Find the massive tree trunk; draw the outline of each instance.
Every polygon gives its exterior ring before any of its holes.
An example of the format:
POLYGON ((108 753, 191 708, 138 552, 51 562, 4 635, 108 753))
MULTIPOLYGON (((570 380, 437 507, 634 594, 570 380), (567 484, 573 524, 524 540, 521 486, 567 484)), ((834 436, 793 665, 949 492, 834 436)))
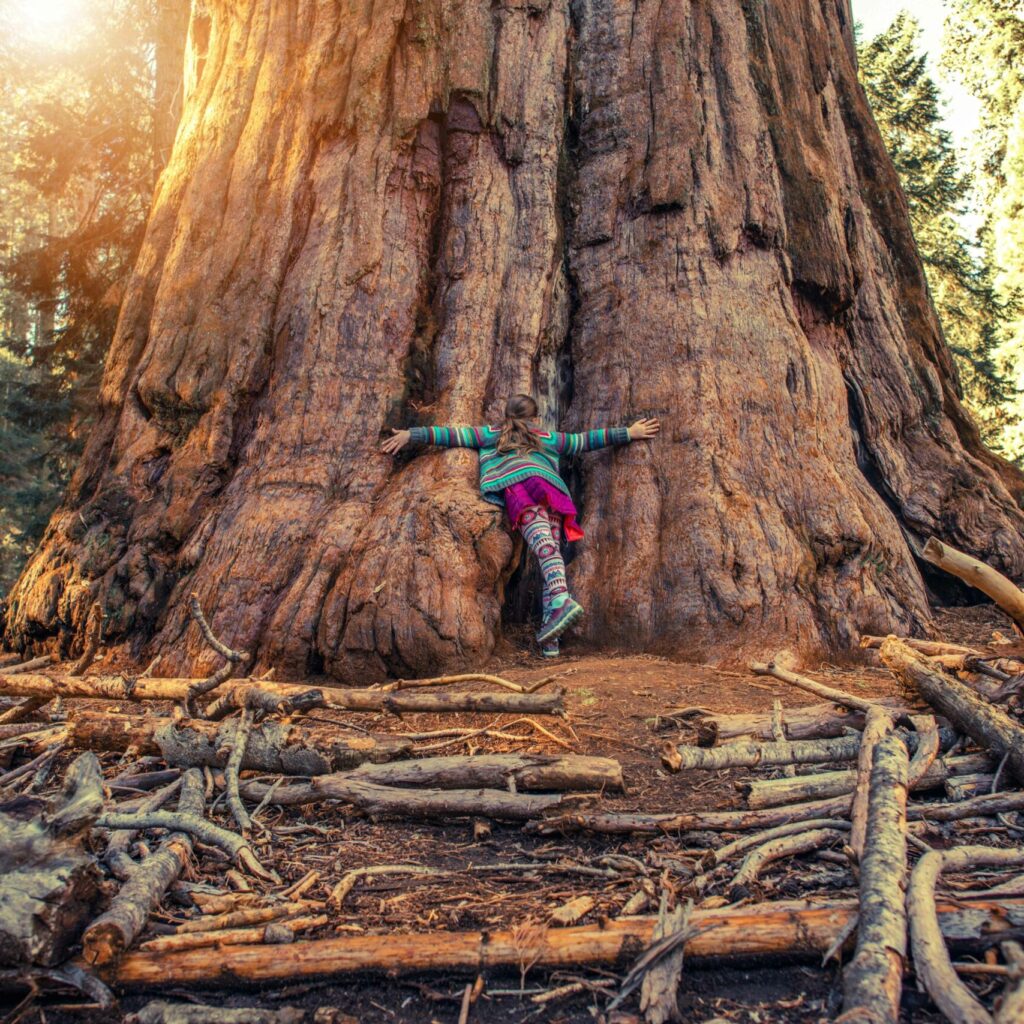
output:
POLYGON ((662 0, 446 0, 205 2, 193 9, 182 125, 161 183, 105 373, 102 416, 67 497, 9 601, 7 641, 41 645, 64 629, 77 647, 91 603, 102 602, 108 639, 128 641, 139 657, 161 652, 160 673, 196 672, 205 655, 186 608, 194 590, 226 643, 288 672, 323 671, 347 680, 422 673, 479 662, 494 646, 513 547, 499 511, 479 499, 472 451, 424 452, 394 460, 376 452, 382 429, 400 424, 494 422, 509 391, 533 391, 549 424, 573 430, 657 414, 666 428, 655 442, 584 455, 571 474, 587 534, 569 576, 587 610, 584 640, 695 655, 844 646, 861 632, 928 631, 928 591, 912 549, 930 532, 1020 578, 1024 573, 1021 475, 986 451, 960 402, 957 376, 929 299, 901 191, 857 81, 848 0, 662 0))

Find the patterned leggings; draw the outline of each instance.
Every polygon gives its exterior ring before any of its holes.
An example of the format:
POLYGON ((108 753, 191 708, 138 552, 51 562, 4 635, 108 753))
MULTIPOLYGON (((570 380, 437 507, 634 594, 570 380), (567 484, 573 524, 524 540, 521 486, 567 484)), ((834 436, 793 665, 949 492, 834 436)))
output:
POLYGON ((539 505, 527 507, 522 513, 519 522, 519 528, 526 542, 538 559, 543 577, 544 585, 542 598, 544 618, 547 619, 553 604, 561 605, 568 592, 565 567, 561 554, 562 520, 560 515, 539 505))

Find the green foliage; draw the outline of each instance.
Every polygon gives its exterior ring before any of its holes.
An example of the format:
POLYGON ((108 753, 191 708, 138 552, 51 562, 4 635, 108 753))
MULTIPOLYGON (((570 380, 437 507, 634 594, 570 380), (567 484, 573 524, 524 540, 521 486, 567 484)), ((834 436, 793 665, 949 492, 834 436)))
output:
MULTIPOLYGON (((980 238, 986 257, 993 268, 992 280, 999 299, 1005 305, 1010 322, 1000 352, 1014 364, 1019 382, 1024 383, 1024 190, 1024 0, 947 0, 943 60, 944 65, 980 103, 980 118, 972 154, 972 171, 975 184, 976 208, 982 218, 980 238)), ((1007 433, 1007 445, 1018 458, 1024 457, 1024 428, 1020 422, 1024 404, 1018 399, 1018 422, 1007 433)))
MULTIPOLYGON (((24 557, 39 537, 69 478, 96 410, 104 359, 114 332, 121 296, 140 247, 151 195, 162 164, 167 111, 156 102, 157 58, 163 53, 158 35, 166 25, 163 0, 93 0, 81 6, 81 21, 63 43, 56 39, 44 45, 5 11, 6 23, 0 22, 0 128, 6 143, 0 155, 0 386, 6 399, 0 418, 0 485, 1 595, 10 586, 24 557)), ((180 78, 181 38, 176 48, 180 78)))
POLYGON ((919 26, 911 16, 901 11, 886 31, 858 47, 860 76, 885 143, 906 193, 914 235, 923 263, 930 290, 947 341, 956 360, 964 396, 989 446, 1011 457, 1016 455, 1006 440, 1021 417, 1012 408, 1016 393, 1002 349, 1008 340, 1017 310, 1015 298, 998 293, 990 254, 970 241, 958 219, 966 213, 972 184, 970 175, 961 169, 949 133, 943 129, 938 90, 918 49, 919 26))

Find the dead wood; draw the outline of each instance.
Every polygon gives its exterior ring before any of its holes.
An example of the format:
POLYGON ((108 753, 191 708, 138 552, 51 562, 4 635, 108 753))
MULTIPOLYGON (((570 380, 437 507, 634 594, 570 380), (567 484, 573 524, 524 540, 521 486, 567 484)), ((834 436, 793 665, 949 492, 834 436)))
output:
POLYGON ((704 748, 666 742, 662 749, 662 764, 671 771, 703 769, 712 770, 723 768, 800 763, 821 763, 856 759, 860 743, 860 736, 847 736, 832 739, 755 743, 732 743, 713 748, 704 748))
POLYGON ((296 713, 305 713, 315 708, 325 706, 327 702, 321 689, 314 688, 289 696, 265 689, 261 683, 240 683, 230 687, 216 700, 205 709, 205 717, 209 720, 219 720, 238 710, 248 710, 261 716, 270 714, 285 715, 296 713))
MULTIPOLYGON (((68 721, 68 743, 85 749, 122 751, 131 748, 141 754, 158 754, 169 764, 184 767, 198 766, 225 767, 235 727, 235 722, 216 723, 199 720, 177 720, 146 715, 135 716, 76 711, 68 721)), ((407 755, 412 749, 412 741, 384 735, 343 735, 334 727, 300 722, 290 724, 269 720, 251 729, 241 762, 240 768, 280 774, 317 775, 369 761, 384 761, 407 755)))
POLYGON ((1024 632, 1024 593, 1008 578, 982 561, 941 542, 932 536, 924 545, 922 555, 929 562, 958 577, 987 595, 1007 614, 1019 631, 1024 632))
POLYGON ((90 915, 98 893, 99 873, 92 858, 81 849, 82 833, 94 822, 103 805, 102 777, 96 755, 85 752, 69 767, 60 793, 50 800, 21 809, 16 801, 0 806, 0 966, 35 964, 49 966, 61 961, 90 915))
MULTIPOLYGON (((736 788, 745 798, 746 805, 752 809, 777 806, 830 797, 853 792, 857 777, 857 769, 844 769, 786 778, 755 780, 737 783, 736 788)), ((994 769, 997 763, 987 754, 980 753, 936 759, 914 783, 907 779, 911 791, 922 791, 942 786, 948 778, 994 769)), ((917 750, 911 762, 911 772, 917 759, 917 750)), ((918 751, 929 748, 919 744, 918 751)))
MULTIPOLYGON (((405 972, 436 969, 478 972, 494 966, 518 966, 525 956, 520 932, 497 930, 488 932, 447 932, 368 934, 299 942, 281 948, 258 945, 225 948, 214 958, 202 950, 165 954, 130 952, 110 975, 124 989, 164 985, 269 981, 341 975, 364 970, 405 972)), ((819 956, 830 948, 857 913, 857 902, 815 903, 790 901, 764 903, 748 907, 693 910, 690 923, 695 933, 687 944, 687 957, 748 957, 762 954, 819 956)), ((650 943, 657 918, 632 918, 595 925, 539 930, 526 953, 538 968, 590 963, 628 964, 650 943)), ((996 903, 966 899, 938 903, 940 925, 946 939, 972 949, 997 922, 1024 923, 1024 900, 1003 900, 996 903)))
POLYGON ((908 792, 912 792, 920 786, 934 763, 939 752, 941 743, 939 727, 933 715, 914 715, 910 717, 917 740, 917 745, 908 767, 908 792))
POLYGON ((230 739, 230 754, 227 761, 224 774, 226 795, 228 806, 240 830, 245 836, 251 828, 251 821, 239 793, 239 773, 247 747, 253 722, 253 713, 247 706, 235 721, 235 727, 230 739))
POLYGON ((34 672, 38 669, 44 668, 59 662, 58 656, 54 654, 42 656, 20 663, 4 667, 2 671, 4 675, 17 675, 34 672))
POLYGON ((231 929, 257 924, 264 924, 270 921, 307 914, 317 907, 323 907, 322 903, 304 900, 293 900, 267 906, 244 907, 217 914, 208 914, 200 918, 184 922, 176 927, 174 931, 175 935, 231 929))
POLYGON ((581 798, 556 795, 542 795, 524 794, 484 788, 471 790, 401 789, 358 780, 342 774, 313 777, 310 788, 323 799, 348 803, 358 807, 373 818, 392 817, 419 819, 458 817, 483 817, 512 821, 522 821, 541 817, 581 798))
MULTIPOLYGON (((177 879, 192 854, 192 838, 188 832, 176 831, 167 836, 156 851, 135 866, 108 909, 87 928, 83 938, 83 955, 90 964, 102 965, 118 958, 129 948, 145 926, 153 909, 159 904, 169 885, 177 879)), ((205 803, 202 774, 194 767, 183 775, 178 806, 178 815, 201 819, 205 803)), ((148 807, 138 814, 137 828, 145 827, 145 820, 155 810, 148 807)), ((130 835, 134 829, 126 829, 113 835, 130 835)), ((118 815, 131 821, 135 815, 118 815)))
POLYGON ((948 821, 972 817, 992 816, 1007 812, 1024 810, 1024 792, 1011 791, 983 795, 951 803, 938 803, 912 804, 908 806, 908 819, 913 820, 948 821))
POLYGON ((184 832, 203 842, 221 849, 231 857, 237 865, 262 878, 271 878, 258 862, 248 842, 243 838, 193 813, 153 811, 145 814, 131 814, 105 813, 95 823, 100 827, 111 829, 166 829, 173 832, 184 832))
POLYGON ((478 754, 479 755, 424 758, 380 764, 363 764, 347 773, 345 777, 394 786, 424 786, 446 789, 481 787, 506 787, 513 791, 522 790, 563 792, 578 791, 622 791, 624 787, 621 764, 615 759, 580 755, 478 754))
MULTIPOLYGON (((946 654, 979 654, 976 649, 957 644, 907 637, 900 637, 903 643, 920 653, 930 656, 946 654)), ((870 649, 879 649, 888 637, 865 635, 860 639, 860 647, 870 649)))
POLYGON ((284 1008, 277 1010, 268 1010, 256 1008, 243 1008, 235 1009, 200 1005, 189 1003, 173 1003, 162 1001, 152 1001, 136 1012, 124 1017, 124 1024, 302 1024, 307 1012, 299 1008, 284 1008))
POLYGON ((957 679, 941 675, 912 650, 895 637, 889 637, 879 650, 883 661, 904 684, 918 691, 922 697, 957 728, 998 757, 1006 757, 1008 767, 1020 783, 1024 781, 1024 730, 1002 711, 983 701, 968 687, 957 679))
MULTIPOLYGON (((128 855, 129 845, 136 834, 136 830, 120 830, 111 833, 105 855, 106 863, 114 875, 125 881, 138 865, 128 855)), ((143 800, 136 809, 140 814, 159 809, 182 785, 184 779, 180 776, 143 800)), ((197 813, 203 812, 201 803, 197 808, 197 813)))
POLYGON ((280 916, 269 922, 217 930, 199 931, 160 936, 142 943, 138 948, 142 951, 157 953, 167 953, 185 950, 255 943, 274 943, 274 929, 282 925, 294 936, 298 932, 306 931, 328 924, 329 918, 322 914, 308 914, 308 907, 306 913, 296 915, 280 916))
POLYGON ((745 892, 737 895, 738 891, 747 889, 756 884, 760 871, 772 862, 816 850, 835 842, 846 838, 845 830, 830 828, 807 829, 804 825, 802 832, 771 838, 759 845, 748 853, 732 881, 730 893, 733 899, 745 898, 745 892))
POLYGON ((7 725, 21 722, 26 718, 50 702, 48 697, 30 697, 0 713, 0 725, 7 725))
POLYGON ((995 1024, 1017 1024, 1024 1019, 1024 946, 1014 940, 1001 943, 1001 950, 1011 972, 1010 978, 1000 998, 995 1015, 995 1024))
POLYGON ((850 845, 858 861, 862 855, 867 824, 868 806, 874 760, 874 750, 879 741, 892 730, 894 724, 891 715, 884 709, 873 706, 868 709, 865 725, 858 754, 857 775, 851 812, 851 824, 850 845))
MULTIPOLYGON (((784 709, 782 724, 787 740, 834 738, 848 734, 851 730, 863 728, 864 712, 852 712, 829 703, 784 709)), ((719 714, 704 713, 691 719, 697 733, 697 744, 705 748, 730 740, 770 741, 775 739, 771 713, 719 714)))
POLYGON ((750 665, 751 671, 759 675, 768 675, 786 682, 845 707, 866 713, 873 707, 878 706, 875 701, 857 697, 788 670, 771 661, 767 663, 754 662, 750 665))
POLYGON ((228 647, 216 638, 206 620, 196 594, 190 594, 189 606, 190 614, 199 627, 206 643, 225 660, 225 664, 207 679, 194 682, 189 686, 182 702, 185 713, 193 718, 198 716, 196 700, 216 689, 229 678, 237 666, 248 661, 250 656, 247 652, 236 651, 228 647))
MULTIPOLYGON (((328 706, 338 710, 404 713, 426 712, 437 713, 473 712, 564 715, 564 696, 560 690, 545 693, 469 692, 441 693, 398 692, 390 693, 379 690, 322 687, 321 691, 328 706)), ((60 674, 28 673, 24 675, 12 675, 9 670, 0 670, 0 696, 36 696, 135 701, 158 700, 185 701, 191 685, 205 681, 191 678, 136 678, 114 675, 83 678, 60 674)), ((232 697, 235 686, 248 687, 256 685, 262 691, 293 699, 309 692, 309 687, 302 684, 247 680, 221 687, 217 702, 232 697)), ((232 705, 243 707, 244 697, 232 705)))
POLYGON ((760 847, 777 839, 814 830, 830 830, 849 831, 850 823, 841 819, 826 819, 792 822, 748 836, 743 837, 717 849, 710 849, 705 852, 701 860, 701 867, 706 870, 722 864, 754 847, 760 847))
MULTIPOLYGON (((681 1021, 677 999, 677 994, 683 968, 684 942, 680 941, 670 951, 663 955, 645 971, 641 985, 640 1009, 647 1024, 664 1024, 668 1021, 681 1021)), ((657 946, 663 940, 674 938, 684 931, 690 934, 689 917, 692 912, 692 906, 678 906, 672 911, 668 911, 666 897, 663 895, 657 922, 652 935, 652 945, 657 946)))
POLYGON ((904 892, 906 872, 906 813, 908 758, 905 745, 898 736, 891 734, 881 739, 875 746, 870 783, 867 833, 860 871, 858 936, 856 954, 844 972, 844 1021, 898 1022, 906 948, 906 913, 904 907, 904 892))
POLYGON ((547 834, 584 830, 607 834, 657 834, 682 831, 744 831, 750 829, 773 828, 784 824, 822 818, 835 818, 849 814, 853 796, 847 795, 783 807, 747 810, 653 814, 637 813, 598 813, 574 812, 532 823, 528 830, 547 834))
POLYGON ((934 894, 937 879, 944 870, 961 870, 972 865, 1024 865, 1024 850, 969 846, 943 851, 931 851, 920 858, 912 873, 906 900, 915 970, 934 1003, 953 1024, 991 1024, 993 1018, 960 980, 952 966, 940 928, 934 894))

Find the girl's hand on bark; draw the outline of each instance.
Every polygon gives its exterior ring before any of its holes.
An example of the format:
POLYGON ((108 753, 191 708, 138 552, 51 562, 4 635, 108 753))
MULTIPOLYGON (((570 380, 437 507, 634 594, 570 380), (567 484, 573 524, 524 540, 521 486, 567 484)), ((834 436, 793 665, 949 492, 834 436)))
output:
POLYGON ((650 439, 658 433, 660 429, 659 421, 655 418, 643 418, 638 420, 628 428, 629 436, 631 441, 650 439))
POLYGON ((400 430, 392 429, 392 436, 384 441, 381 447, 382 452, 389 454, 395 454, 403 448, 410 440, 410 431, 406 429, 400 430))

